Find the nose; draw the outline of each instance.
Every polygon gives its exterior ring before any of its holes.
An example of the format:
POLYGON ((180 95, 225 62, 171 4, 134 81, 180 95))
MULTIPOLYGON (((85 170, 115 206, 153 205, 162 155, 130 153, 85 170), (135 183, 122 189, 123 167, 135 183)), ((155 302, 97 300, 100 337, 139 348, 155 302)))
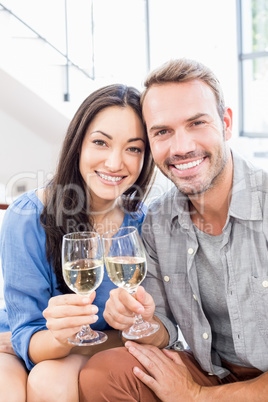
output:
POLYGON ((172 155, 185 155, 196 150, 196 145, 194 140, 191 135, 191 134, 184 130, 176 130, 171 139, 170 151, 172 155))
POLYGON ((111 151, 108 156, 108 157, 105 162, 105 167, 109 169, 111 172, 115 172, 120 171, 123 167, 123 158, 121 152, 116 150, 111 150, 111 151))

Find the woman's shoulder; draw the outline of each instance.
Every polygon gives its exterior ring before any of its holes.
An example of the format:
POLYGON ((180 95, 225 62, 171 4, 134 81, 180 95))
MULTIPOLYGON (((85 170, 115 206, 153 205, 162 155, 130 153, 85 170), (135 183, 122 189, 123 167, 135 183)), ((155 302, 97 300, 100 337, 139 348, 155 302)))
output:
POLYGON ((38 196, 37 198, 36 190, 32 190, 23 194, 14 200, 5 213, 1 229, 0 240, 0 244, 1 252, 6 245, 15 244, 23 250, 25 250, 25 244, 31 244, 32 247, 36 247, 36 243, 43 244, 45 241, 45 233, 40 221, 40 216, 44 207, 38 196))
POLYGON ((23 227, 29 227, 33 225, 39 227, 40 215, 43 209, 43 204, 37 196, 36 190, 32 190, 25 193, 20 196, 13 201, 6 211, 4 215, 2 227, 2 231, 8 232, 10 226, 10 230, 13 230, 15 226, 17 230, 23 227))
POLYGON ((29 215, 38 213, 39 215, 42 211, 44 206, 42 201, 41 200, 42 189, 36 189, 27 192, 23 194, 14 200, 7 210, 7 212, 12 211, 13 213, 29 215))

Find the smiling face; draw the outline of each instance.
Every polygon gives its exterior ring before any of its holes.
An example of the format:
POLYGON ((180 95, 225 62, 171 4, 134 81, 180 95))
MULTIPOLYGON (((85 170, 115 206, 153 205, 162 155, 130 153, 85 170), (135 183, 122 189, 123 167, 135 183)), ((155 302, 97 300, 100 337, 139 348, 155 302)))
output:
POLYGON ((131 107, 123 107, 113 106, 106 108, 99 112, 88 127, 82 144, 79 165, 80 171, 83 178, 90 191, 93 203, 93 207, 108 202, 112 202, 121 195, 136 182, 142 169, 146 142, 146 137, 142 123, 140 119, 131 107))
POLYGON ((170 178, 180 191, 188 195, 198 194, 216 186, 220 181, 230 153, 226 142, 231 136, 232 113, 228 108, 224 115, 224 125, 221 120, 217 110, 215 97, 210 87, 200 80, 193 80, 185 83, 167 83, 159 85, 152 85, 145 96, 143 104, 143 113, 146 124, 151 150, 156 164, 165 175, 170 178))

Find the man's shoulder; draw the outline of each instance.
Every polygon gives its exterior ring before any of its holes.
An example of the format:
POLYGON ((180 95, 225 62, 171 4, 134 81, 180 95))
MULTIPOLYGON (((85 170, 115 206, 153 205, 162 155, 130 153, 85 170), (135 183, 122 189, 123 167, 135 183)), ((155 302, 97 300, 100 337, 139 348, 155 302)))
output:
POLYGON ((249 183, 247 187, 252 189, 259 190, 266 192, 268 192, 268 171, 258 166, 250 161, 246 159, 237 152, 233 152, 234 166, 234 184, 245 180, 249 183))

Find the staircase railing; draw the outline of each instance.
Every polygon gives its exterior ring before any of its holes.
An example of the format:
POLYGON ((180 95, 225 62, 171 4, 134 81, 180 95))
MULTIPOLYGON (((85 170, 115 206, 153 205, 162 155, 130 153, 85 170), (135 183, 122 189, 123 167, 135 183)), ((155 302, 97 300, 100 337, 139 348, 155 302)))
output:
MULTIPOLYGON (((69 80, 69 71, 70 65, 76 69, 86 76, 88 79, 93 80, 95 79, 94 74, 90 75, 83 69, 69 58, 68 53, 68 43, 67 20, 67 7, 65 1, 65 21, 66 29, 65 33, 66 45, 66 54, 60 50, 44 37, 39 33, 12 11, 5 6, 4 4, 0 3, 0 7, 2 7, 2 11, 5 11, 13 17, 34 34, 38 38, 60 55, 65 59, 65 68, 66 72, 65 77, 65 86, 64 101, 70 101, 69 80)), ((94 73, 94 68, 92 68, 92 69, 94 73)))

